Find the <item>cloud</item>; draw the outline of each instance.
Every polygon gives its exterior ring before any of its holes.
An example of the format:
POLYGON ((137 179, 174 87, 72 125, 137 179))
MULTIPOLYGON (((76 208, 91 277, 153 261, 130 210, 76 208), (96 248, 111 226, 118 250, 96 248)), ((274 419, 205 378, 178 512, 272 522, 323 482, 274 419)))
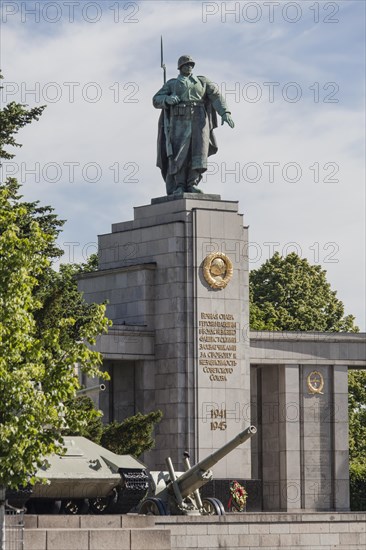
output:
MULTIPOLYGON (((24 145, 14 160, 25 196, 54 206, 60 217, 68 220, 60 240, 64 243, 80 243, 72 248, 79 259, 98 234, 110 232, 110 224, 133 218, 133 207, 149 203, 151 198, 165 194, 165 187, 155 163, 158 111, 152 108, 151 97, 163 83, 160 62, 160 35, 163 34, 168 77, 176 76, 176 59, 183 53, 190 53, 197 61, 197 74, 207 75, 219 84, 232 111, 236 126, 233 131, 225 125, 216 130, 220 153, 211 158, 211 173, 201 188, 221 195, 223 199, 237 200, 250 228, 251 240, 262 248, 251 264, 253 268, 268 258, 274 246, 286 253, 288 243, 297 243, 303 256, 326 267, 331 284, 364 330, 365 229, 364 190, 363 66, 364 57, 362 48, 364 4, 359 2, 337 2, 338 14, 321 3, 301 3, 302 15, 297 23, 286 21, 280 4, 271 21, 263 5, 260 19, 255 24, 245 20, 241 11, 238 18, 221 13, 223 4, 228 8, 242 3, 211 3, 220 10, 204 22, 203 3, 179 1, 172 2, 99 2, 101 18, 92 24, 82 11, 88 2, 78 2, 72 23, 65 6, 60 20, 53 24, 42 18, 38 24, 23 14, 8 15, 2 34, 3 66, 7 96, 3 99, 49 105, 40 121, 21 131, 18 138, 24 145), (300 166, 301 178, 296 182, 296 165, 300 166), (326 23, 325 18, 338 19, 338 23, 326 23)), ((254 19, 254 11, 245 15, 254 19)), ((69 254, 72 245, 64 245, 69 254)), ((89 19, 95 15, 90 7, 89 19)))

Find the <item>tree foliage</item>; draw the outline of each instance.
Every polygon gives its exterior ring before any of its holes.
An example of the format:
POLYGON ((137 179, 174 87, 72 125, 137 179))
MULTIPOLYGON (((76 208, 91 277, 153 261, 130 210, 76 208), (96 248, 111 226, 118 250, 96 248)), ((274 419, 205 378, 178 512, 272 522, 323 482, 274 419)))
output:
POLYGON ((343 332, 358 331, 352 315, 344 316, 344 307, 327 281, 326 272, 318 265, 311 265, 307 259, 303 259, 293 252, 284 258, 276 252, 273 257, 267 261, 258 269, 250 271, 250 325, 253 330, 290 331, 320 331, 343 332))
POLYGON ((366 466, 365 459, 361 462, 357 460, 352 460, 350 463, 350 504, 351 510, 356 511, 366 511, 366 466))
POLYGON ((146 414, 138 413, 134 416, 127 418, 121 423, 114 421, 105 427, 103 433, 101 440, 101 444, 108 449, 117 454, 130 454, 138 458, 144 452, 153 448, 155 443, 152 434, 155 424, 161 420, 162 416, 162 412, 159 410, 146 414))
POLYGON ((102 413, 96 409, 93 400, 87 395, 78 396, 69 402, 67 408, 66 420, 69 425, 73 425, 76 423, 70 421, 71 416, 75 416, 79 418, 78 428, 65 430, 64 435, 72 435, 85 437, 117 454, 131 454, 136 457, 149 450, 154 447, 153 431, 156 423, 160 422, 163 413, 159 410, 146 414, 138 413, 134 416, 126 418, 123 422, 114 421, 108 424, 103 424, 101 417, 102 413), (80 422, 80 418, 85 418, 86 422, 80 422))
POLYGON ((350 437, 349 444, 350 460, 356 462, 363 462, 366 467, 366 371, 362 370, 349 370, 348 385, 349 395, 348 393, 349 411, 350 437))
MULTIPOLYGON (((95 337, 107 328, 108 322, 105 316, 105 305, 94 306, 91 314, 76 328, 76 320, 66 312, 62 315, 50 316, 41 328, 35 319, 43 306, 36 289, 50 264, 46 252, 54 237, 42 230, 37 220, 25 225, 21 222, 28 217, 27 207, 17 199, 17 187, 11 180, 0 186, 0 336, 0 390, 2 397, 0 405, 0 484, 12 487, 34 481, 33 474, 44 456, 54 451, 62 441, 61 434, 66 425, 65 410, 67 401, 74 397, 79 385, 75 365, 90 376, 100 376, 101 356, 85 344, 95 344, 95 337)), ((80 420, 75 417, 71 417, 75 427, 80 420)))
POLYGON ((74 429, 69 428, 64 431, 62 435, 69 435, 82 436, 98 444, 101 443, 100 442, 104 427, 101 419, 102 415, 101 411, 97 410, 92 399, 86 395, 80 395, 67 403, 66 421, 69 426, 74 426, 74 429), (84 422, 80 420, 85 418, 84 422))
MULTIPOLYGON (((58 220, 50 207, 39 207, 38 202, 32 203, 22 201, 16 180, 10 179, 0 184, 0 424, 0 486, 14 488, 35 482, 35 473, 46 455, 61 450, 63 429, 76 430, 81 420, 77 415, 66 416, 68 403, 75 397, 79 384, 75 364, 89 376, 100 376, 101 354, 91 350, 89 344, 94 344, 96 336, 107 330, 109 323, 105 316, 105 305, 97 305, 87 308, 88 314, 81 319, 82 304, 79 311, 80 316, 74 315, 71 307, 56 311, 48 307, 47 299, 52 295, 56 304, 54 281, 59 277, 51 269, 51 260, 61 254, 55 242, 63 222, 58 220)), ((23 105, 12 103, 0 111, 1 132, 0 137, 0 156, 8 160, 15 155, 6 150, 7 146, 19 146, 15 139, 18 130, 39 117, 44 107, 29 109, 23 105)))
POLYGON ((351 510, 366 510, 366 371, 358 370, 349 370, 348 379, 349 399, 349 439, 350 473, 350 484, 351 510))
POLYGON ((56 318, 60 321, 71 317, 75 320, 73 324, 64 326, 60 337, 65 345, 70 342, 83 338, 83 329, 97 313, 100 306, 94 303, 89 304, 84 299, 82 293, 78 290, 77 279, 78 274, 94 270, 95 260, 94 255, 86 263, 78 264, 60 264, 59 271, 55 271, 51 266, 43 272, 39 279, 39 284, 35 292, 37 298, 41 304, 35 316, 39 336, 48 328, 54 325, 56 318))
POLYGON ((351 510, 366 510, 366 371, 362 370, 349 370, 348 377, 348 388, 349 392, 348 396, 349 408, 349 445, 350 467, 350 484, 351 510))
MULTIPOLYGON (((19 104, 15 102, 11 102, 2 109, 0 111, 0 158, 9 159, 13 158, 15 155, 4 148, 8 146, 17 147, 21 147, 21 144, 17 143, 15 137, 19 130, 35 120, 38 120, 46 106, 35 107, 31 109, 27 109, 26 106, 19 104)), ((0 79, 4 78, 0 73, 0 79)))

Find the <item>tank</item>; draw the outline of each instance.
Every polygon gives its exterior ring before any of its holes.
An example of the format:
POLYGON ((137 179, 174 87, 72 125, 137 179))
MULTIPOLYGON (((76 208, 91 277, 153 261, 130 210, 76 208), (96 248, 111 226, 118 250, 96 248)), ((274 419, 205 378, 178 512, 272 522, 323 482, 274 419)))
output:
POLYGON ((149 478, 143 463, 129 455, 118 455, 81 436, 65 436, 64 443, 67 452, 62 456, 54 454, 48 457, 44 466, 37 472, 37 476, 45 481, 38 483, 34 486, 32 495, 26 506, 29 513, 58 513, 75 514, 92 513, 96 514, 107 513, 126 513, 132 511, 146 494, 149 486, 149 478))

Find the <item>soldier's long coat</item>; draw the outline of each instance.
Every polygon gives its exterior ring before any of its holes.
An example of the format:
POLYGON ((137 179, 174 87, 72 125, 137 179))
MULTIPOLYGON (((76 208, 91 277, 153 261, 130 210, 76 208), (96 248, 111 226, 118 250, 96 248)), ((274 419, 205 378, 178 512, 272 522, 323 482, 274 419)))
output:
POLYGON ((195 170, 201 173, 207 170, 207 157, 216 153, 218 149, 213 131, 217 126, 217 120, 216 111, 220 115, 228 111, 225 101, 215 84, 203 76, 196 77, 192 75, 184 79, 170 79, 153 97, 153 106, 164 110, 159 118, 158 139, 157 165, 161 170, 165 182, 168 175, 175 175, 186 162, 195 170), (167 123, 169 127, 169 137, 171 145, 171 153, 168 159, 166 138, 164 126, 164 117, 167 117, 167 123), (180 99, 180 104, 171 107, 165 103, 165 98, 170 95, 177 95, 180 99), (197 102, 200 104, 192 107, 192 102, 197 102))

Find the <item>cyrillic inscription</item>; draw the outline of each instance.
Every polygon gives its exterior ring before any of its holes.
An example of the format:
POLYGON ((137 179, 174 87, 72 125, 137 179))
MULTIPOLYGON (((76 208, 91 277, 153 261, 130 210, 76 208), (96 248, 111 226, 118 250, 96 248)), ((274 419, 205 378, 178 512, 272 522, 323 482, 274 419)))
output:
POLYGON ((227 381, 228 375, 232 374, 234 369, 237 365, 237 322, 232 314, 206 313, 201 311, 198 330, 198 337, 199 365, 203 368, 202 371, 208 375, 211 381, 227 381))

